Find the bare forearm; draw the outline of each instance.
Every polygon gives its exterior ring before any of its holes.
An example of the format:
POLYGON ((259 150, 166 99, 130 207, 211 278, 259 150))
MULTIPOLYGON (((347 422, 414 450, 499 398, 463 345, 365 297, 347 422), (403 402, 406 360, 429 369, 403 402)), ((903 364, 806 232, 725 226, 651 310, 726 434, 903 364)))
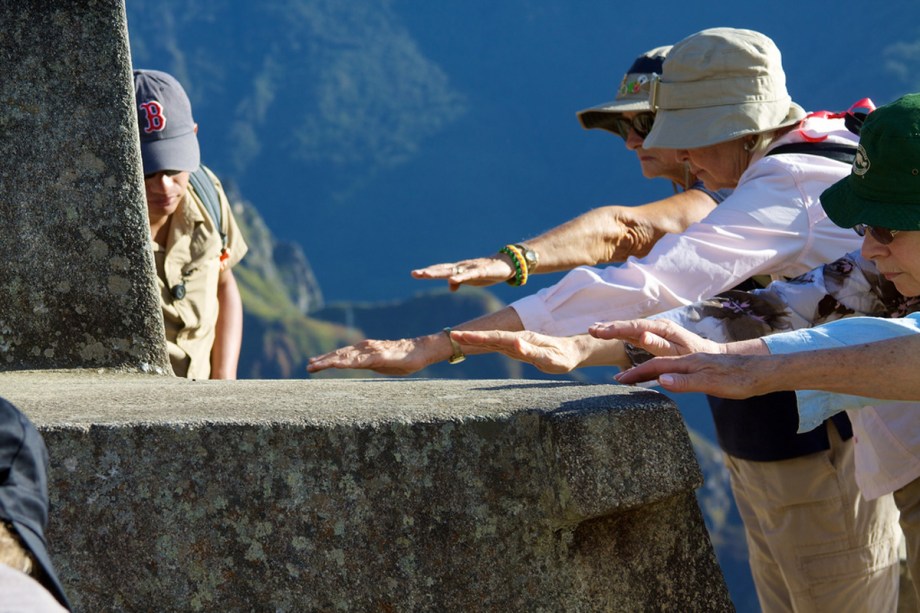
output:
MULTIPOLYGON (((457 325, 452 328, 456 330, 479 331, 499 330, 513 332, 524 330, 523 323, 515 310, 509 306, 500 310, 457 325)), ((438 341, 438 345, 443 347, 443 358, 431 360, 434 362, 447 359, 451 355, 452 347, 444 334, 435 333, 431 335, 438 341)), ((474 346, 460 344, 465 354, 471 355, 490 352, 489 350, 474 346)))
POLYGON ((215 340, 211 352, 211 379, 236 379, 242 339, 243 319, 243 312, 242 303, 238 287, 230 270, 221 272, 221 280, 218 285, 218 291, 219 313, 216 325, 215 340))
POLYGON ((585 366, 608 365, 622 366, 628 363, 622 343, 618 341, 601 341, 586 334, 567 337, 556 337, 529 331, 512 332, 499 330, 478 331, 458 330, 451 333, 452 338, 467 347, 474 346, 483 351, 502 353, 510 358, 531 364, 543 372, 554 374, 568 373, 574 369, 585 366))
MULTIPOLYGON (((486 331, 497 330, 513 332, 524 330, 523 323, 515 310, 509 306, 498 311, 481 316, 475 319, 452 326, 451 330, 470 331, 486 331)), ((416 370, 434 363, 447 360, 453 354, 453 347, 443 329, 413 340, 425 349, 424 363, 420 364, 416 370)), ((460 343, 463 353, 467 355, 490 353, 491 349, 460 343)))
POLYGON ((917 375, 920 365, 920 336, 911 336, 855 346, 770 356, 782 363, 782 376, 787 380, 782 389, 811 389, 891 400, 920 400, 920 379, 917 375))
POLYGON ((691 224, 705 217, 715 206, 715 202, 702 191, 690 190, 665 199, 636 207, 607 206, 594 209, 535 238, 525 242, 541 256, 538 272, 552 272, 570 269, 580 265, 592 265, 624 261, 630 256, 643 257, 665 233, 680 233, 691 224))
MULTIPOLYGON (((785 390, 818 390, 890 400, 920 400, 920 379, 916 375, 920 362, 920 334, 914 333, 860 345, 822 348, 817 336, 808 342, 800 335, 758 338, 722 344, 703 339, 666 319, 613 322, 592 326, 590 333, 598 337, 624 339, 642 349, 661 356, 681 356, 654 358, 618 375, 616 380, 628 384, 656 380, 668 390, 678 392, 702 392, 725 398, 744 398, 785 390), (802 347, 813 347, 806 351, 797 351, 802 347), (781 347, 792 350, 786 354, 781 347)), ((863 318, 859 338, 872 338, 882 326, 887 337, 893 333, 890 328, 911 329, 914 320, 890 320, 863 318), (881 322, 902 321, 901 327, 881 322)), ((832 327, 857 320, 852 319, 828 324, 822 336, 833 338, 832 327)))
POLYGON ((621 368, 629 367, 630 363, 623 342, 615 339, 599 339, 586 334, 574 336, 581 353, 581 359, 577 367, 604 366, 615 366, 621 368))
MULTIPOLYGON (((594 265, 625 261, 629 256, 643 257, 665 233, 681 233, 691 224, 705 217, 715 206, 715 202, 706 194, 698 190, 689 190, 663 200, 636 207, 608 206, 592 210, 537 237, 524 241, 525 245, 536 253, 539 263, 528 268, 528 274, 564 271, 583 265, 594 265)), ((516 268, 509 254, 500 253, 490 256, 432 265, 411 271, 412 276, 419 279, 446 279, 452 292, 462 285, 486 286, 509 280, 515 276, 516 268)))
POLYGON ((564 271, 583 265, 595 265, 611 261, 611 255, 617 244, 621 244, 627 231, 619 217, 619 211, 625 207, 609 206, 592 210, 548 231, 540 236, 526 241, 527 246, 535 250, 540 256, 538 272, 545 273, 564 271))
POLYGON ((920 336, 894 339, 850 347, 818 350, 784 354, 742 353, 720 354, 695 354, 674 358, 657 358, 617 375, 617 380, 628 384, 657 379, 662 386, 673 392, 701 392, 727 398, 744 398, 779 391, 814 390, 863 396, 885 400, 920 401, 920 382, 916 376, 920 360, 920 336))

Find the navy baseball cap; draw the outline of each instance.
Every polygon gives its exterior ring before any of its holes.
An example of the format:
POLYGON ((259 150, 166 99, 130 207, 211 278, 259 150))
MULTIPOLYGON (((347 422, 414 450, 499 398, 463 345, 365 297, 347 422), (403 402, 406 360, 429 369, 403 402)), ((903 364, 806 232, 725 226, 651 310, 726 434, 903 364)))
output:
POLYGON ((9 402, 0 397, 0 518, 10 523, 24 545, 44 571, 36 579, 66 608, 71 609, 51 562, 47 549, 44 533, 48 517, 47 471, 48 454, 41 436, 29 420, 9 402))
POLYGON ((649 95, 651 84, 654 78, 662 73, 662 66, 671 46, 661 46, 648 51, 637 57, 622 79, 614 100, 578 112, 577 117, 585 129, 600 128, 615 132, 611 122, 625 112, 644 112, 653 111, 649 101, 649 95))
POLYGON ((144 176, 167 170, 195 172, 200 164, 200 152, 190 102, 185 91, 175 78, 164 72, 152 70, 134 70, 134 78, 144 176))

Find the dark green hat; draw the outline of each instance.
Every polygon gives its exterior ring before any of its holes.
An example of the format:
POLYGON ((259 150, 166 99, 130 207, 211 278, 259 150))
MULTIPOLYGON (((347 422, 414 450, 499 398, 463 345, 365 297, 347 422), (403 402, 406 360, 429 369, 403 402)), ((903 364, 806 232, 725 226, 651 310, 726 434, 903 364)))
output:
POLYGON ((850 175, 839 181, 823 192, 821 202, 829 218, 838 226, 847 227, 863 224, 896 230, 920 230, 920 94, 909 94, 870 113, 862 127, 858 149, 850 175))

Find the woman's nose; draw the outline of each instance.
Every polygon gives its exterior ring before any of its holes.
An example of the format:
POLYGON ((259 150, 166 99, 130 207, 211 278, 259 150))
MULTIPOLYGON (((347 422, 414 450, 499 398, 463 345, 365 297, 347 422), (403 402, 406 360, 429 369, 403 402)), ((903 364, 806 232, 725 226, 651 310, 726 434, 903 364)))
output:
POLYGON ((873 260, 878 257, 885 255, 887 252, 887 246, 880 243, 872 236, 871 232, 866 232, 860 251, 862 256, 867 259, 873 260))
POLYGON ((626 145, 629 150, 636 150, 642 147, 644 143, 645 138, 640 136, 634 128, 631 126, 626 140, 626 145))

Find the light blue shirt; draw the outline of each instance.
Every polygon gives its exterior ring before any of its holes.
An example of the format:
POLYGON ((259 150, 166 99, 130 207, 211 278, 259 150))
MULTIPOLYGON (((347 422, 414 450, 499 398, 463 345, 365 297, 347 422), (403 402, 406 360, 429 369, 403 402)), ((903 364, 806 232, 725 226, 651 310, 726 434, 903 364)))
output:
MULTIPOLYGON (((816 327, 772 335, 762 338, 772 354, 782 354, 821 349, 844 347, 885 340, 920 333, 920 313, 913 313, 903 318, 889 319, 870 317, 853 317, 835 321, 816 327)), ((882 400, 858 396, 811 390, 796 391, 799 414, 799 432, 807 432, 818 426, 831 416, 842 411, 881 404, 882 400)))

